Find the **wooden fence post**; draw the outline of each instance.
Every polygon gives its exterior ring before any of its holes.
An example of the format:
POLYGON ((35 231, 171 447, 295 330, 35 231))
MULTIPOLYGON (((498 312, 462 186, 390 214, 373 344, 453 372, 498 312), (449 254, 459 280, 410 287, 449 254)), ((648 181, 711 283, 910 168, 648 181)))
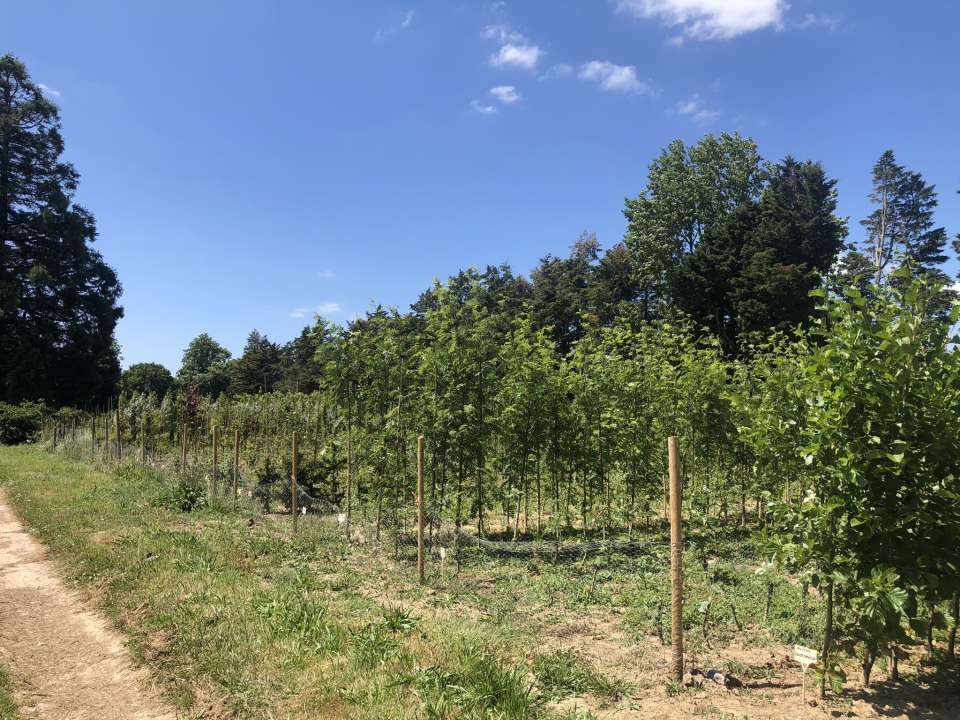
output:
POLYGON ((181 451, 180 472, 185 474, 187 459, 187 423, 184 422, 181 429, 181 451))
POLYGON ((109 463, 111 459, 110 436, 109 428, 110 424, 110 414, 109 407, 105 416, 104 425, 104 431, 105 435, 104 440, 104 458, 107 463, 109 463))
POLYGON ((350 545, 351 535, 352 510, 353 474, 353 458, 352 435, 352 422, 348 412, 347 435, 347 460, 348 480, 346 496, 346 514, 345 533, 347 544, 350 545))
POLYGON ((238 493, 239 471, 239 453, 240 433, 239 429, 235 429, 234 437, 233 460, 233 504, 235 512, 238 506, 238 493))
POLYGON ((418 576, 420 585, 425 585, 425 559, 424 536, 425 515, 424 498, 424 444, 425 440, 423 435, 419 435, 417 442, 417 556, 418 576))
POLYGON ((296 533, 298 523, 297 492, 297 480, 298 442, 297 433, 293 431, 292 438, 292 451, 291 474, 291 511, 293 522, 293 529, 296 533))
POLYGON ((118 463, 122 461, 123 452, 122 439, 121 412, 121 406, 119 396, 115 411, 116 423, 117 447, 117 457, 118 463))
POLYGON ((212 488, 211 498, 217 491, 219 475, 219 435, 217 426, 215 424, 212 429, 212 440, 213 448, 212 452, 213 458, 213 464, 211 476, 212 488))
POLYGON ((683 657, 683 560, 682 503, 678 440, 676 436, 670 436, 668 441, 669 476, 670 486, 671 555, 672 628, 672 674, 675 681, 682 682, 684 666, 683 657))

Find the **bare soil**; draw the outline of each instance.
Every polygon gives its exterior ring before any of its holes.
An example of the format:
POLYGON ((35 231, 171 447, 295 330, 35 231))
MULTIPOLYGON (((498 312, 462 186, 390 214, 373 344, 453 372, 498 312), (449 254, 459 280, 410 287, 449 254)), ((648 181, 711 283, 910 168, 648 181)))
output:
POLYGON ((150 686, 147 672, 134 666, 118 633, 75 592, 67 587, 41 544, 26 532, 0 493, 0 660, 10 671, 24 718, 40 718, 52 720, 174 720, 177 716, 150 686))

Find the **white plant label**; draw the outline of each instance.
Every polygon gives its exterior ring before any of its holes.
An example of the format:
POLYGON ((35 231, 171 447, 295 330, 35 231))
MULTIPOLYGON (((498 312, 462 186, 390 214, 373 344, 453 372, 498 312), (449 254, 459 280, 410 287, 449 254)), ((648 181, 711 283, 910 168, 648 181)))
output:
POLYGON ((794 645, 793 660, 803 667, 802 678, 802 702, 806 704, 805 693, 805 678, 806 672, 809 666, 816 663, 818 658, 818 654, 816 650, 800 645, 794 645))
POLYGON ((816 663, 818 658, 818 654, 816 650, 800 645, 794 645, 793 657, 794 661, 806 668, 811 665, 816 663))

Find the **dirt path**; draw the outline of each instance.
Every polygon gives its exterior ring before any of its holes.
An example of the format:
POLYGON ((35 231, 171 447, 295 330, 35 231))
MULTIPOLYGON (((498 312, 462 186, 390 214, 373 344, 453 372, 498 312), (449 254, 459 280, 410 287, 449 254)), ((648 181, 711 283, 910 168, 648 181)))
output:
POLYGON ((54 566, 46 557, 46 549, 26 532, 0 492, 0 660, 8 669, 21 690, 18 697, 24 718, 40 718, 52 720, 174 720, 177 716, 147 686, 147 672, 134 667, 125 649, 122 638, 74 592, 67 589, 54 566))

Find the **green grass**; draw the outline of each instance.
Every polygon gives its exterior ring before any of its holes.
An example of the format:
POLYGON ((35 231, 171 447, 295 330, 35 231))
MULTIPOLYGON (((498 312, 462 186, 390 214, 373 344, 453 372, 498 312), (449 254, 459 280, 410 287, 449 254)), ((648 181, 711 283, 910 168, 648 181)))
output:
MULTIPOLYGON (((418 587, 411 559, 392 560, 392 546, 347 545, 336 523, 307 515, 294 536, 288 516, 266 515, 245 500, 237 512, 206 499, 206 480, 199 468, 184 480, 133 464, 106 470, 36 448, 0 448, 0 483, 17 511, 128 636, 135 658, 148 666, 185 717, 278 718, 426 718, 432 720, 590 718, 614 706, 629 707, 634 696, 689 690, 665 685, 658 623, 666 643, 670 640, 669 548, 652 544, 629 556, 614 554, 553 563, 550 557, 495 558, 467 549, 448 561, 442 573, 437 562, 428 567, 429 588, 418 587), (594 637, 605 637, 614 650, 632 650, 645 666, 626 668, 615 653, 593 652, 594 637)), ((773 680, 774 666, 751 666, 724 657, 725 648, 769 648, 797 642, 817 647, 824 609, 817 593, 808 593, 805 613, 802 588, 795 580, 765 570, 753 533, 731 527, 690 525, 685 556, 685 643, 693 662, 713 662, 743 679, 773 680)), ((667 528, 654 524, 639 533, 639 539, 663 540, 667 528)), ((362 522, 362 509, 355 509, 355 522, 362 522)))
POLYGON ((171 701, 189 717, 205 713, 242 718, 442 718, 531 720, 549 715, 541 691, 532 684, 529 664, 511 648, 516 640, 488 625, 440 615, 425 619, 394 602, 386 607, 360 590, 362 584, 376 579, 357 572, 336 529, 306 517, 294 538, 287 519, 250 513, 228 513, 200 505, 191 513, 176 512, 181 497, 158 472, 130 465, 108 472, 33 448, 0 448, 0 481, 17 513, 71 570, 71 579, 90 590, 116 625, 128 634, 134 658, 151 668, 171 701))
POLYGON ((0 668, 0 720, 19 720, 20 716, 12 696, 12 690, 9 676, 5 669, 0 668))

